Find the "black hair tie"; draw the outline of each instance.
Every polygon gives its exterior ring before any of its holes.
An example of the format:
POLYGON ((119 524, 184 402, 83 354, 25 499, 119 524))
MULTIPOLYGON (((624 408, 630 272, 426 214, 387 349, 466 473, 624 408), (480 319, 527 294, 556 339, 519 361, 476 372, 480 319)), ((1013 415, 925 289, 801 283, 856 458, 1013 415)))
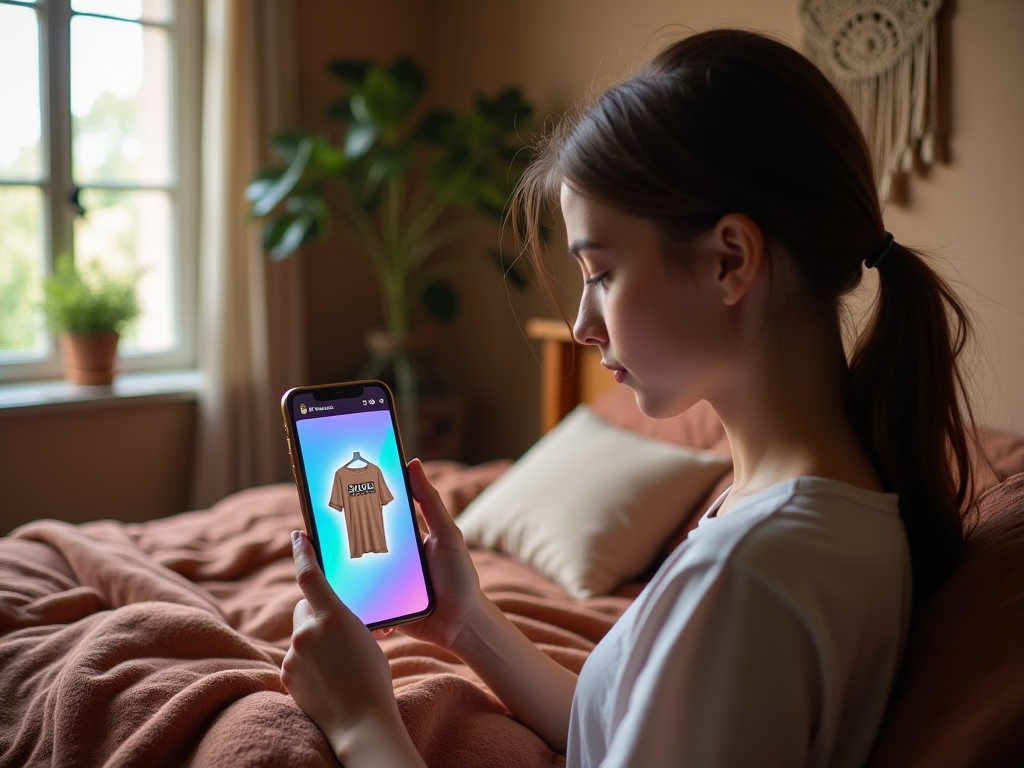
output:
POLYGON ((894 242, 894 238, 892 234, 886 231, 886 238, 884 244, 874 256, 865 259, 865 264, 867 268, 876 268, 889 252, 894 242))

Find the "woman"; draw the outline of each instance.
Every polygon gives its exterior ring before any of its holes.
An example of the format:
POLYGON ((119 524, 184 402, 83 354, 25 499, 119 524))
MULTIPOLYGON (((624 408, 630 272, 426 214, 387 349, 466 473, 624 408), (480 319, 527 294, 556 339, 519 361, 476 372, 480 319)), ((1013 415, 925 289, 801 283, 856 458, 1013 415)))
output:
MULTIPOLYGON (((542 276, 537 221, 546 206, 557 198, 585 285, 573 333, 580 343, 597 345, 617 381, 633 389, 640 408, 651 417, 670 417, 706 398, 723 421, 733 450, 736 480, 592 653, 578 679, 528 642, 481 592, 465 544, 415 460, 410 463, 413 490, 430 528, 427 551, 438 602, 434 615, 401 631, 449 649, 469 664, 518 719, 567 756, 567 765, 860 766, 870 752, 895 677, 911 613, 946 579, 962 548, 961 511, 972 489, 961 383, 956 364, 968 330, 964 310, 922 257, 885 232, 866 145, 846 104, 820 72, 796 51, 754 33, 722 30, 693 35, 660 53, 635 77, 605 93, 575 124, 565 126, 547 142, 518 189, 513 219, 542 276), (865 266, 878 270, 879 300, 848 361, 842 343, 841 300, 859 285, 865 266)), ((398 716, 386 662, 372 637, 334 596, 316 567, 306 538, 296 533, 296 562, 303 593, 281 679, 323 731, 346 766, 422 764, 398 716)))

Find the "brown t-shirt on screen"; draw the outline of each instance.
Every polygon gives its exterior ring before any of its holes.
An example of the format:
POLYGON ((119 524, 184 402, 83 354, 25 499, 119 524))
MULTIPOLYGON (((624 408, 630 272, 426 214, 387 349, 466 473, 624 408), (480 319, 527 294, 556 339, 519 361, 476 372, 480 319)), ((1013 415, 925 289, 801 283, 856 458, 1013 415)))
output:
POLYGON ((345 514, 351 558, 357 558, 368 552, 377 553, 388 553, 384 525, 382 507, 394 499, 384 480, 380 468, 369 462, 365 467, 355 468, 344 466, 336 471, 329 506, 345 514))

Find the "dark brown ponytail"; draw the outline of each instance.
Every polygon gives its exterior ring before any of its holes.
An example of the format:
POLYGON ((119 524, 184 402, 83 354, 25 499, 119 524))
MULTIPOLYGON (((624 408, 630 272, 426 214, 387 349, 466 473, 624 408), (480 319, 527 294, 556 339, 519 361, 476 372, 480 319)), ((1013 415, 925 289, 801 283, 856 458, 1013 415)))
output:
MULTIPOLYGON (((784 248, 809 286, 811 298, 832 313, 863 278, 864 260, 876 256, 887 241, 868 149, 856 121, 842 97, 814 65, 786 45, 749 31, 716 30, 691 36, 668 47, 635 76, 607 91, 576 120, 566 120, 545 140, 517 190, 509 220, 548 288, 539 232, 541 213, 556 202, 561 183, 657 224, 667 244, 684 241, 710 229, 728 212, 743 212, 762 228, 771 257, 784 248)), ((886 489, 898 493, 911 549, 916 605, 920 605, 951 571, 963 546, 961 512, 971 501, 972 475, 967 443, 971 422, 957 361, 971 332, 966 312, 949 287, 918 253, 894 243, 878 266, 880 286, 876 308, 850 359, 849 390, 851 414, 886 489)))
POLYGON ((849 385, 854 419, 885 486, 900 494, 900 509, 906 528, 913 562, 916 602, 918 606, 941 585, 958 559, 963 545, 962 514, 971 498, 973 481, 967 435, 971 420, 965 404, 964 385, 957 362, 968 340, 971 327, 965 311, 950 288, 916 251, 896 244, 879 266, 879 289, 875 308, 851 355, 849 385))

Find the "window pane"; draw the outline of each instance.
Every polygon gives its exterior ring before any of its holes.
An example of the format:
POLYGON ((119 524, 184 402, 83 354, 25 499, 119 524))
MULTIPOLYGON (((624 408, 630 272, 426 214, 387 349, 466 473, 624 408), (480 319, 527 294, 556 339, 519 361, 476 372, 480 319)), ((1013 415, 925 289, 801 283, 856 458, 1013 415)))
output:
POLYGON ((140 183, 165 183, 170 181, 170 107, 169 48, 166 30, 128 22, 86 17, 73 17, 71 27, 71 79, 73 170, 75 182, 81 186, 93 181, 140 183))
POLYGON ((79 196, 87 214, 75 222, 75 262, 84 265, 95 260, 114 272, 140 270, 139 295, 143 314, 126 332, 121 350, 126 353, 149 353, 170 351, 176 344, 175 311, 176 290, 172 260, 172 215, 169 193, 154 191, 117 191, 86 189, 79 196))
POLYGON ((42 176, 39 53, 39 26, 37 10, 0 4, 0 106, 0 171, 0 179, 36 180, 42 176))
POLYGON ((38 307, 41 297, 41 277, 44 271, 43 244, 43 195, 39 188, 26 186, 18 187, 0 186, 0 360, 31 359, 43 356, 46 351, 46 340, 38 307))
POLYGON ((73 11, 83 13, 92 13, 118 17, 126 19, 156 21, 168 21, 170 14, 170 0, 72 0, 71 7, 73 11))

